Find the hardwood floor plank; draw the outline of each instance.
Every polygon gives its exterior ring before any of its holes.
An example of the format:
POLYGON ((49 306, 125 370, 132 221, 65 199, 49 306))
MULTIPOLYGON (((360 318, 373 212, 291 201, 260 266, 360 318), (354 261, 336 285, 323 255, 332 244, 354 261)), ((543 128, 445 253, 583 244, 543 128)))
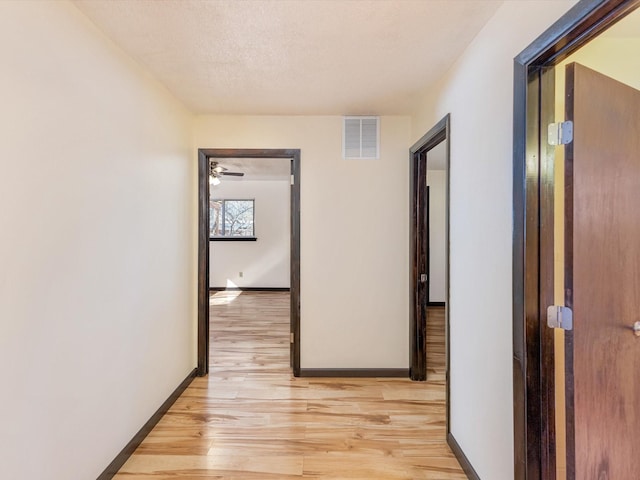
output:
POLYGON ((445 362, 443 309, 432 308, 428 323, 428 382, 415 382, 402 378, 293 378, 289 365, 289 292, 221 292, 211 294, 211 356, 209 377, 195 379, 121 470, 114 478, 131 480, 186 479, 233 479, 254 480, 321 479, 458 480, 466 478, 446 443, 445 420, 445 362))
POLYGON ((220 471, 237 475, 241 473, 254 473, 266 475, 289 475, 298 476, 302 475, 303 458, 295 455, 259 456, 253 456, 201 455, 168 455, 139 455, 135 457, 131 457, 131 461, 127 462, 125 471, 133 474, 148 473, 168 474, 172 473, 176 476, 186 475, 213 474, 218 475, 220 471))

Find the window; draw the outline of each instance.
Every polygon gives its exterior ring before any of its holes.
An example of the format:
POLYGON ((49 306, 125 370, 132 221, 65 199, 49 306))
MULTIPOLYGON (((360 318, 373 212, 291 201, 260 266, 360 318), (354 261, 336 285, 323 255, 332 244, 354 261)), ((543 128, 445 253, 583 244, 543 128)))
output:
POLYGON ((214 240, 255 240, 254 223, 254 199, 233 200, 223 199, 210 199, 210 238, 214 240))

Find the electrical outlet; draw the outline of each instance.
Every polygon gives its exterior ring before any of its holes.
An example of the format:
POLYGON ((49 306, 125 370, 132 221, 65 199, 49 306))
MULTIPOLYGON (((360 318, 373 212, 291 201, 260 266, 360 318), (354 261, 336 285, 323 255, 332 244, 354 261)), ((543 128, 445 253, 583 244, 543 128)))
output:
POLYGON ((241 270, 239 273, 239 277, 242 278, 243 277, 243 273, 241 270))

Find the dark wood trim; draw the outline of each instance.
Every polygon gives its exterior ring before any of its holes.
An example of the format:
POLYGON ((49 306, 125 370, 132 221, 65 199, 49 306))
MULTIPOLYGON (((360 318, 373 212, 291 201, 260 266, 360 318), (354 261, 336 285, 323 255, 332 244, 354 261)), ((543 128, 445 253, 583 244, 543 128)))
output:
POLYGON ((261 292, 259 291, 266 292, 290 292, 291 289, 288 287, 210 287, 208 291, 254 291, 261 292))
POLYGON ((326 369, 304 368, 300 370, 300 377, 323 377, 346 378, 362 378, 366 377, 393 378, 405 378, 409 377, 409 369, 399 368, 373 368, 351 369, 344 369, 340 368, 336 369, 326 369))
MULTIPOLYGON (((416 257, 417 251, 417 233, 415 213, 416 209, 417 178, 418 170, 416 163, 419 158, 418 152, 427 152, 442 142, 446 140, 445 165, 446 179, 445 218, 445 302, 444 300, 446 368, 445 374, 446 432, 450 435, 451 419, 451 382, 449 366, 450 362, 451 343, 450 336, 449 302, 450 244, 450 220, 449 210, 451 203, 451 115, 447 114, 412 146, 410 150, 410 158, 411 214, 412 218, 410 230, 410 251, 411 271, 409 280, 411 305, 409 322, 410 340, 410 379, 416 380, 413 370, 415 358, 418 354, 417 347, 414 336, 420 327, 417 323, 415 306, 418 277, 416 257)), ((426 318, 423 318, 424 325, 426 329, 426 318)), ((424 351, 425 358, 426 362, 426 351, 424 351)), ((426 370, 424 374, 426 379, 426 370)))
MULTIPOLYGON (((538 324, 540 339, 540 397, 541 401, 540 418, 541 449, 540 455, 543 478, 550 480, 556 478, 555 384, 555 331, 546 326, 546 321, 539 317, 544 317, 547 307, 554 304, 554 236, 555 158, 555 147, 549 145, 546 139, 547 132, 540 128, 540 138, 545 140, 540 142, 539 190, 540 197, 538 202, 540 214, 539 223, 539 289, 538 324)), ((546 125, 555 122, 555 68, 541 67, 539 73, 539 78, 541 95, 539 109, 540 125, 546 125)))
POLYGON ((290 234, 291 294, 291 331, 293 335, 293 341, 291 345, 291 364, 294 376, 300 376, 300 165, 301 153, 299 149, 218 149, 207 148, 198 150, 199 174, 199 227, 198 262, 198 375, 202 376, 208 374, 209 364, 209 252, 210 247, 209 224, 209 197, 208 164, 210 158, 286 158, 291 159, 291 172, 293 179, 293 184, 291 188, 291 230, 290 234))
POLYGON ((444 307, 446 306, 446 302, 430 302, 432 301, 428 302, 428 306, 431 307, 444 307))
MULTIPOLYGON (((424 254, 423 264, 427 279, 424 283, 423 293, 424 297, 425 319, 427 316, 431 287, 431 227, 430 223, 431 217, 431 192, 428 183, 428 152, 424 152, 425 159, 424 166, 424 184, 425 194, 424 207, 424 223, 422 237, 422 245, 421 249, 424 254)), ((427 366, 426 361, 426 327, 424 334, 425 344, 425 370, 427 366)))
POLYGON ((428 245, 428 208, 426 174, 427 176, 427 149, 422 149, 412 154, 412 162, 411 166, 412 178, 411 182, 412 190, 411 198, 412 232, 410 239, 412 244, 411 267, 411 277, 412 285, 411 289, 412 301, 410 308, 412 314, 410 318, 410 378, 415 381, 425 381, 427 376, 426 351, 427 307, 428 296, 427 285, 419 279, 424 272, 428 275, 427 267, 428 245))
POLYGON ((128 459, 148 435, 160 420, 168 411, 175 402, 189 386, 197 374, 197 369, 193 369, 188 375, 180 384, 169 396, 158 409, 133 437, 115 458, 97 478, 97 480, 109 480, 113 478, 128 459))
POLYGON ((445 116, 425 134, 410 148, 410 153, 416 153, 419 151, 427 151, 432 149, 446 139, 447 139, 448 127, 450 120, 450 113, 445 116))
POLYGON ((516 62, 527 66, 553 65, 560 62, 612 25, 634 10, 638 7, 638 0, 581 0, 516 57, 516 62))
MULTIPOLYGON (((409 320, 410 334, 410 379, 417 381, 425 381, 427 372, 425 336, 426 332, 426 311, 423 312, 419 299, 419 295, 424 295, 419 282, 420 269, 417 264, 428 255, 424 247, 428 247, 428 240, 424 238, 421 218, 424 214, 421 200, 426 194, 426 184, 427 152, 442 142, 449 139, 450 121, 450 116, 448 115, 442 119, 412 146, 410 150, 410 213, 411 217, 410 232, 410 316, 409 320), (427 245, 417 243, 419 236, 427 241, 427 245)), ((449 143, 447 143, 447 182, 449 178, 448 164, 449 160, 449 143)), ((448 277, 445 286, 448 296, 448 277)), ((448 209, 448 193, 449 189, 447 184, 447 211, 448 209)), ((448 255, 448 235, 447 233, 446 246, 448 255)), ((428 302, 428 297, 424 302, 425 307, 428 302)), ((447 230, 448 228, 448 210, 447 212, 447 230)), ((448 318, 444 319, 448 325, 448 318)), ((445 260, 448 264, 448 256, 445 260)))
POLYGON ((198 305, 197 334, 197 362, 198 376, 204 376, 208 374, 209 368, 209 265, 209 238, 210 234, 209 219, 209 161, 205 151, 198 150, 198 170, 199 174, 198 183, 198 206, 199 224, 198 229, 199 233, 198 240, 198 305))
MULTIPOLYGON (((564 217, 565 226, 564 233, 564 260, 565 264, 564 281, 565 305, 573 310, 574 272, 574 176, 574 142, 565 146, 565 169, 564 188, 565 194, 564 217)), ((566 444, 567 456, 566 463, 567 479, 571 480, 576 478, 575 455, 575 412, 573 408, 568 408, 566 414, 566 444)), ((575 109, 575 62, 567 66, 565 81, 565 119, 574 121, 575 109), (571 91, 567 91, 570 85, 571 91)), ((574 372, 574 354, 573 331, 565 331, 565 378, 570 378, 569 372, 574 372)), ((575 396, 574 383, 572 379, 565 382, 565 404, 572 407, 575 403, 575 396)))
POLYGON ((218 242, 219 241, 257 241, 258 237, 210 237, 209 240, 218 242))
POLYGON ((446 405, 446 433, 450 434, 450 329, 450 309, 446 306, 450 304, 450 218, 451 166, 450 145, 451 147, 451 119, 449 113, 445 118, 446 154, 445 162, 446 182, 445 209, 445 337, 446 359, 445 385, 446 405))
MULTIPOLYGON (((426 379, 426 362, 424 363, 425 371, 420 371, 419 357, 423 355, 426 361, 426 352, 424 343, 416 341, 417 334, 422 328, 426 329, 426 317, 421 319, 417 318, 416 306, 416 295, 418 283, 418 272, 416 268, 416 258, 418 247, 416 243, 417 227, 417 214, 416 197, 418 190, 418 177, 421 173, 418 168, 421 153, 427 152, 442 142, 446 140, 446 160, 445 237, 445 307, 449 302, 450 274, 449 265, 450 243, 449 239, 450 231, 450 161, 451 125, 450 114, 447 114, 418 141, 410 148, 410 186, 411 190, 410 197, 412 219, 410 229, 410 259, 411 263, 410 278, 410 367, 411 376, 412 380, 426 379)), ((446 365, 446 402, 447 432, 449 431, 450 419, 450 375, 449 371, 450 353, 449 309, 445 308, 446 365)))
MULTIPOLYGON (((450 430, 451 421, 450 398, 450 311, 448 307, 450 299, 450 210, 451 160, 450 156, 451 134, 451 115, 447 114, 418 141, 410 148, 410 159, 412 163, 410 168, 411 212, 413 216, 410 234, 410 256, 412 267, 410 273, 410 299, 411 303, 410 314, 410 324, 411 378, 414 379, 413 369, 415 365, 414 356, 419 353, 415 349, 414 334, 420 326, 416 325, 417 321, 415 317, 415 297, 418 281, 415 258, 417 247, 415 239, 416 235, 415 216, 417 184, 417 153, 426 152, 446 140, 445 166, 446 178, 445 213, 445 302, 428 302, 428 306, 445 306, 445 330, 446 366, 445 379, 446 401, 446 428, 447 436, 452 438, 450 430)), ((462 457, 466 458, 461 450, 462 457)))
POLYGON ((419 353, 415 350, 421 348, 416 343, 416 338, 419 328, 416 309, 417 301, 418 276, 417 265, 418 247, 417 230, 417 225, 418 173, 418 165, 419 157, 416 152, 410 151, 410 177, 409 181, 410 187, 410 230, 409 234, 410 246, 409 294, 410 306, 409 310, 410 314, 409 319, 409 354, 410 378, 413 380, 419 380, 421 372, 417 371, 418 366, 417 357, 419 353))
POLYGON ((480 478, 453 435, 449 431, 447 434, 447 443, 454 454, 460 465, 467 476, 471 480, 480 480, 480 478))
POLYGON ((301 207, 301 169, 300 165, 301 153, 299 149, 295 150, 291 150, 291 171, 293 178, 293 184, 291 187, 291 198, 290 203, 291 207, 290 246, 290 261, 291 261, 290 282, 291 291, 290 306, 291 332, 294 340, 290 349, 291 364, 294 376, 300 376, 300 359, 301 355, 300 350, 301 323, 300 312, 300 295, 301 289, 300 285, 301 245, 300 227, 301 207))
POLYGON ((548 121, 551 98, 543 97, 552 94, 550 68, 567 57, 604 30, 640 6, 640 0, 581 0, 514 59, 514 135, 513 195, 513 337, 514 435, 514 479, 519 480, 532 479, 553 480, 555 476, 554 388, 553 375, 553 335, 547 330, 544 306, 553 295, 553 284, 549 284, 554 267, 547 257, 553 247, 552 224, 548 224, 553 212, 551 166, 540 160, 548 153, 540 149, 540 125, 548 121))

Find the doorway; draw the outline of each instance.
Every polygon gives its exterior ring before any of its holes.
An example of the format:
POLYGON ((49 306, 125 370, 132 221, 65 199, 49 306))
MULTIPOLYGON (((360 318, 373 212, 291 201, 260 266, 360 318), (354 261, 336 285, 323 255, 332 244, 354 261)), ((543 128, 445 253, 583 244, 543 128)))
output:
POLYGON ((209 373, 209 296, 210 242, 210 162, 222 159, 277 159, 282 158, 291 160, 290 224, 290 362, 294 376, 300 376, 300 149, 198 149, 199 193, 198 278, 198 375, 203 376, 209 373))
POLYGON ((637 45, 616 67, 614 60, 634 37, 640 42, 640 19, 637 13, 627 15, 639 6, 637 1, 581 1, 516 59, 515 81, 514 188, 514 363, 515 479, 635 478, 640 462, 630 449, 639 441, 640 422, 633 413, 640 399, 633 372, 640 367, 640 356, 633 330, 639 295, 631 286, 640 282, 638 241, 640 229, 634 219, 640 185, 639 139, 640 107, 640 85, 629 61, 637 56, 637 45))
POLYGON ((449 414, 448 396, 449 382, 449 320, 448 307, 449 285, 449 188, 450 181, 449 160, 450 118, 448 114, 423 136, 410 150, 411 225, 410 236, 411 243, 410 254, 411 269, 410 280, 411 303, 410 312, 410 378, 415 381, 423 381, 427 379, 427 313, 429 308, 444 308, 445 328, 447 411, 447 426, 449 414), (438 206, 438 215, 430 214, 430 207, 438 206), (439 215, 443 221, 432 222, 439 215), (437 196, 429 195, 438 192, 437 196))

